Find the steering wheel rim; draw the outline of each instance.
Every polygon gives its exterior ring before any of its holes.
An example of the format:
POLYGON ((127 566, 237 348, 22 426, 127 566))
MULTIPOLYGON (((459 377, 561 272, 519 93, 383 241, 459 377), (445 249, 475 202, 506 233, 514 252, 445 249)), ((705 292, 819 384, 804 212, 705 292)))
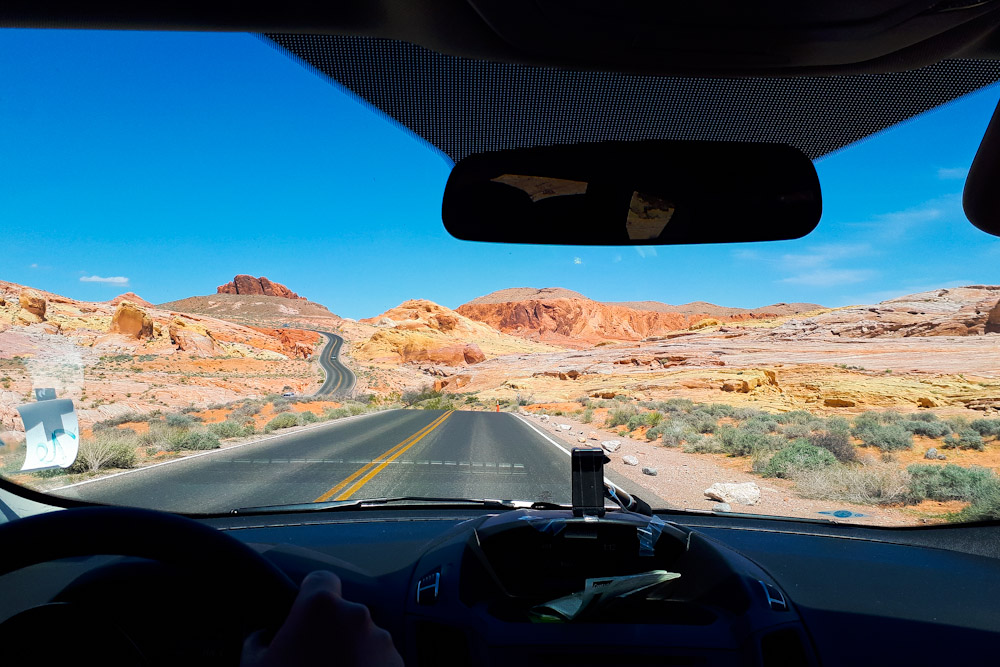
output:
POLYGON ((223 593, 234 596, 232 601, 262 628, 276 629, 284 621, 298 591, 297 585, 283 572, 250 547, 224 533, 182 516, 138 508, 86 507, 56 511, 24 518, 0 525, 0 544, 7 545, 0 552, 0 575, 35 564, 62 558, 95 555, 116 555, 133 556, 158 561, 184 569, 193 568, 192 559, 197 557, 198 572, 217 582, 223 593))

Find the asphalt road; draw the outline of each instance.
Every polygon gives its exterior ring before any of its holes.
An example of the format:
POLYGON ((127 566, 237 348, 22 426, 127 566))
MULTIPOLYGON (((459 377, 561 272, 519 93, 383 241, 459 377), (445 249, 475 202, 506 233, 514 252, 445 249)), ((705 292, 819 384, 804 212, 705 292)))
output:
POLYGON ((319 361, 326 375, 323 385, 317 390, 316 395, 328 394, 333 395, 350 395, 356 382, 356 376, 339 360, 339 354, 344 342, 343 338, 330 332, 322 331, 316 331, 327 338, 328 342, 321 352, 319 361))
MULTIPOLYGON (((571 503, 570 456, 513 414, 451 411, 393 410, 328 423, 238 446, 53 491, 57 495, 99 502, 194 513, 226 512, 234 508, 357 498, 408 496, 503 499, 571 503)), ((637 491, 630 483, 608 474, 612 480, 630 492, 637 491)), ((656 506, 661 504, 639 491, 639 495, 656 506)))

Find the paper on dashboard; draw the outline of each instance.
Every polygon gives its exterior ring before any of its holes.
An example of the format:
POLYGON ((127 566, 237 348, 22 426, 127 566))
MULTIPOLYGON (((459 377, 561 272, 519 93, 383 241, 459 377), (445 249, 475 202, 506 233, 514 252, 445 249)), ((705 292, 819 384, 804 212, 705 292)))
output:
POLYGON ((626 576, 589 578, 585 582, 584 590, 537 606, 532 610, 537 614, 554 614, 571 621, 591 606, 598 607, 613 599, 624 598, 678 578, 681 574, 660 570, 654 570, 649 572, 626 576))

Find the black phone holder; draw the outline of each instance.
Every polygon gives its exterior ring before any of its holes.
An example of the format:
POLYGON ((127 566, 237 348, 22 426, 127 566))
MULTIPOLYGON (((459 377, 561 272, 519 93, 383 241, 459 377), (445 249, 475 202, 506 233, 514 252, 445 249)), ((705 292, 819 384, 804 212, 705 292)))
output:
POLYGON ((573 512, 575 516, 590 516, 603 517, 605 513, 605 490, 603 468, 604 464, 609 461, 602 448, 574 448, 571 455, 572 469, 572 498, 573 512))

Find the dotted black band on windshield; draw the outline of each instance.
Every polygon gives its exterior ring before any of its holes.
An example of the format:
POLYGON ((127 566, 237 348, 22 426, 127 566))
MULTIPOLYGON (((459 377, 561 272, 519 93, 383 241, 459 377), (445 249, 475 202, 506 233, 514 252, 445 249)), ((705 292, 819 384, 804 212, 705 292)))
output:
POLYGON ((908 72, 830 77, 774 78, 723 78, 665 77, 599 72, 583 72, 472 60, 440 54, 409 43, 367 37, 287 34, 267 34, 266 38, 327 76, 456 160, 477 152, 560 143, 656 139, 771 142, 794 145, 813 160, 930 109, 1000 80, 1000 61, 951 60, 908 72))

